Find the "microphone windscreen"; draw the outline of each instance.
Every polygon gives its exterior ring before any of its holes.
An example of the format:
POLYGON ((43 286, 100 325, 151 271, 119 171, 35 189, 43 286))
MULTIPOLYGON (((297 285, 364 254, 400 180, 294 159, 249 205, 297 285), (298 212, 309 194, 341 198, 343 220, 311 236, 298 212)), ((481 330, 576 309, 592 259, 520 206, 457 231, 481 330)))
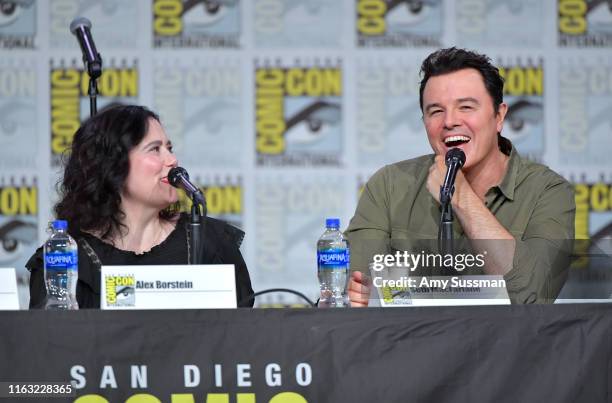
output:
POLYGON ((445 157, 446 165, 448 166, 452 160, 457 160, 461 168, 464 165, 466 158, 465 154, 461 149, 457 148, 452 148, 447 152, 445 157))
POLYGON ((87 18, 83 17, 77 17, 71 22, 70 26, 70 30, 72 34, 75 34, 77 29, 81 26, 91 29, 92 24, 91 23, 87 18))
POLYGON ((168 173, 168 181, 171 185, 175 187, 179 187, 181 181, 181 177, 187 179, 188 181, 189 177, 189 176, 187 172, 184 168, 180 167, 175 167, 170 169, 168 173))

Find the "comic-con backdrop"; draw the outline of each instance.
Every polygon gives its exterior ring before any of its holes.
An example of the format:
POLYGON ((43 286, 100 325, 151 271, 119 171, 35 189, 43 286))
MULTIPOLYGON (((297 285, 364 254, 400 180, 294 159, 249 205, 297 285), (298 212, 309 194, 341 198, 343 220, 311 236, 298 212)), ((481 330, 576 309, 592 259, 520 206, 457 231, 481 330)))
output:
MULTIPOLYGON (((344 229, 354 211, 361 186, 382 165, 430 152, 418 107, 418 68, 423 58, 436 48, 454 45, 484 52, 496 62, 506 80, 505 97, 509 110, 504 131, 522 154, 550 166, 576 184, 576 238, 598 241, 612 236, 612 5, 609 1, 589 0, 120 0, 0 0, 0 266, 17 268, 24 291, 28 278, 23 264, 46 237, 63 152, 69 147, 75 130, 88 115, 87 80, 76 39, 68 30, 75 15, 91 19, 93 35, 104 62, 104 72, 99 81, 99 108, 110 102, 139 103, 159 112, 181 163, 206 193, 210 215, 225 219, 248 232, 243 248, 256 291, 271 287, 292 287, 314 298, 317 293, 315 245, 327 217, 338 216, 344 229)), ((587 284, 592 297, 609 297, 612 279, 607 270, 588 276, 589 258, 580 260, 575 276, 587 284)), ((259 300, 260 305, 294 303, 290 297, 278 295, 259 300)))

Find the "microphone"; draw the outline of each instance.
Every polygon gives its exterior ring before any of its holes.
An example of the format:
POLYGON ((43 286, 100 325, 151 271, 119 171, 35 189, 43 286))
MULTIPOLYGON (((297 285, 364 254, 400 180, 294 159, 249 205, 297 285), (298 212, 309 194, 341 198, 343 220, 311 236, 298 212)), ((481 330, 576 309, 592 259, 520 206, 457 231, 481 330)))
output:
POLYGON ((443 185, 440 188, 440 203, 443 205, 450 203, 453 194, 455 189, 454 184, 457 173, 465 163, 466 157, 463 151, 458 148, 452 148, 446 153, 445 160, 447 166, 447 170, 443 185))
POLYGON ((190 182, 189 175, 185 169, 181 167, 175 167, 170 169, 167 177, 170 184, 175 187, 183 189, 187 193, 205 208, 205 200, 201 190, 197 188, 194 184, 190 182))
POLYGON ((87 18, 81 17, 77 17, 70 23, 70 31, 76 36, 83 54, 83 60, 86 65, 90 78, 95 79, 101 75, 102 71, 102 60, 100 55, 97 51, 90 31, 92 24, 87 18))

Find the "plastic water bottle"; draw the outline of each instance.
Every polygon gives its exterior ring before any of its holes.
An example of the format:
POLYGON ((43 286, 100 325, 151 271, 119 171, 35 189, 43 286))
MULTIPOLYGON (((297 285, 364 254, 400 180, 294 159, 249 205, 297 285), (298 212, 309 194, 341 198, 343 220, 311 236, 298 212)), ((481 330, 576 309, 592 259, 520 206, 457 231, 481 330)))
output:
POLYGON ((52 309, 63 310, 78 309, 78 304, 76 298, 76 288, 78 277, 78 247, 76 242, 67 232, 67 222, 63 220, 55 220, 52 224, 53 233, 44 244, 44 269, 45 283, 47 291, 47 301, 44 309, 52 309))
POLYGON ((340 220, 336 218, 328 218, 326 221, 326 230, 318 240, 317 245, 318 276, 321 294, 321 298, 318 306, 343 307, 347 306, 346 291, 349 269, 350 256, 348 243, 339 229, 340 225, 340 220))

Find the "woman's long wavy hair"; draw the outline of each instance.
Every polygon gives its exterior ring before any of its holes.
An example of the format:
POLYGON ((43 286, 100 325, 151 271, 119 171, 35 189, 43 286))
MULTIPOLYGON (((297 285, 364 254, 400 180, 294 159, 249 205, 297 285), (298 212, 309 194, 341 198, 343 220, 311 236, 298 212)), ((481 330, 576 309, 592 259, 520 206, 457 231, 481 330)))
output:
MULTIPOLYGON (((84 122, 74 135, 71 149, 64 159, 65 168, 63 178, 57 185, 61 200, 54 206, 55 214, 58 219, 67 220, 71 232, 81 231, 92 232, 103 239, 112 240, 112 238, 126 233, 128 229, 123 223, 126 214, 121 210, 121 195, 129 170, 129 152, 142 141, 148 130, 149 119, 160 120, 156 114, 142 106, 114 104, 84 122)), ((161 219, 171 219, 176 213, 177 209, 174 205, 160 212, 161 219)))

